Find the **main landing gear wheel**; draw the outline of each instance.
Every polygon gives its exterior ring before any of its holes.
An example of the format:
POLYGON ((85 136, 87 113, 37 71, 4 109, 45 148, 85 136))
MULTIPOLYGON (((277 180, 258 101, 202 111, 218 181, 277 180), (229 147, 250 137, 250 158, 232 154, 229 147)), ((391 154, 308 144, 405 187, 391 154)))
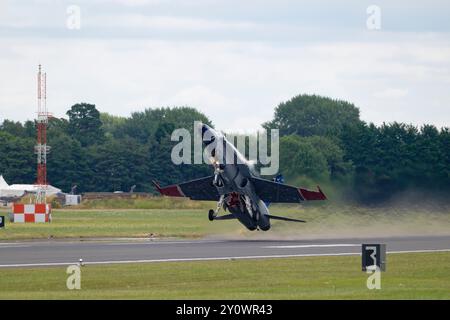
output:
POLYGON ((212 209, 210 209, 208 213, 208 217, 210 221, 213 221, 215 217, 215 211, 212 209))

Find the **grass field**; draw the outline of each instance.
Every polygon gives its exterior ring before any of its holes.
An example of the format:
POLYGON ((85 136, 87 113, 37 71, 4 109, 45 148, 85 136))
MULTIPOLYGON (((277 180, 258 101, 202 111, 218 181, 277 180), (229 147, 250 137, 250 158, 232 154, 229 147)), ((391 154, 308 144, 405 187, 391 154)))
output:
MULTIPOLYGON (((272 228, 269 232, 249 232, 235 220, 210 222, 207 218, 207 209, 215 204, 199 203, 203 208, 189 208, 190 204, 181 202, 175 204, 173 209, 55 209, 53 213, 53 222, 48 224, 16 224, 7 222, 5 229, 0 229, 0 240, 62 238, 117 237, 168 237, 189 238, 210 237, 233 238, 262 238, 267 239, 271 237, 293 239, 298 238, 367 236, 450 234, 450 211, 446 208, 425 209, 421 208, 399 209, 374 208, 337 205, 307 206, 270 206, 273 214, 305 219, 308 223, 291 223, 280 221, 273 221, 272 228)), ((167 202, 152 205, 168 206, 167 202)), ((7 215, 7 211, 3 209, 2 215, 7 215)))
POLYGON ((366 286, 367 274, 360 270, 360 256, 309 257, 282 259, 219 261, 199 262, 175 262, 96 266, 84 266, 81 270, 81 290, 67 290, 66 285, 67 276, 65 267, 8 269, 2 269, 0 280, 0 299, 98 299, 102 298, 113 299, 278 299, 450 299, 450 252, 434 253, 389 254, 387 258, 387 271, 381 274, 381 290, 368 290, 366 286))

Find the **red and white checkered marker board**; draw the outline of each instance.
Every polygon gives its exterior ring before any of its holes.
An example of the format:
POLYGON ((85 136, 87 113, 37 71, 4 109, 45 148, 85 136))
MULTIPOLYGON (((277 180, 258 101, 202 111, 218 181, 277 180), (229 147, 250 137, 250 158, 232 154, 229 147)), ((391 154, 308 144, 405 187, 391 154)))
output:
POLYGON ((50 204, 13 204, 13 208, 14 222, 23 223, 31 223, 48 222, 51 218, 51 208, 50 204))

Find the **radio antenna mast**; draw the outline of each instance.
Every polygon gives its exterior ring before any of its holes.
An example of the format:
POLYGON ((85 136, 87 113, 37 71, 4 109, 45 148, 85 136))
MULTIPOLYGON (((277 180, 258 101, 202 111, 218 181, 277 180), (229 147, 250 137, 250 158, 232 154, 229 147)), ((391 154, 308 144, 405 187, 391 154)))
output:
POLYGON ((37 125, 37 143, 35 147, 35 152, 37 155, 37 182, 36 180, 37 190, 35 203, 40 204, 46 204, 47 176, 47 155, 49 152, 50 148, 47 144, 47 130, 49 114, 47 110, 46 101, 46 73, 42 72, 41 64, 39 66, 37 77, 38 83, 37 91, 38 103, 38 110, 36 123, 37 125))

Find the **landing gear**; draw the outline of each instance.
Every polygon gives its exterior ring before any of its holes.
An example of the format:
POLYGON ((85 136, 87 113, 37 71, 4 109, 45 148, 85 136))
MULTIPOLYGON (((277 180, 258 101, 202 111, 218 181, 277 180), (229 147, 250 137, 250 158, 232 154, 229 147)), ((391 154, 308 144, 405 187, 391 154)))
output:
POLYGON ((208 213, 208 217, 210 221, 212 221, 217 217, 218 213, 222 207, 224 203, 224 195, 221 195, 219 201, 217 202, 217 206, 216 210, 210 209, 208 213))
POLYGON ((215 216, 215 211, 212 209, 210 209, 208 213, 208 217, 210 221, 213 221, 216 215, 215 216))

